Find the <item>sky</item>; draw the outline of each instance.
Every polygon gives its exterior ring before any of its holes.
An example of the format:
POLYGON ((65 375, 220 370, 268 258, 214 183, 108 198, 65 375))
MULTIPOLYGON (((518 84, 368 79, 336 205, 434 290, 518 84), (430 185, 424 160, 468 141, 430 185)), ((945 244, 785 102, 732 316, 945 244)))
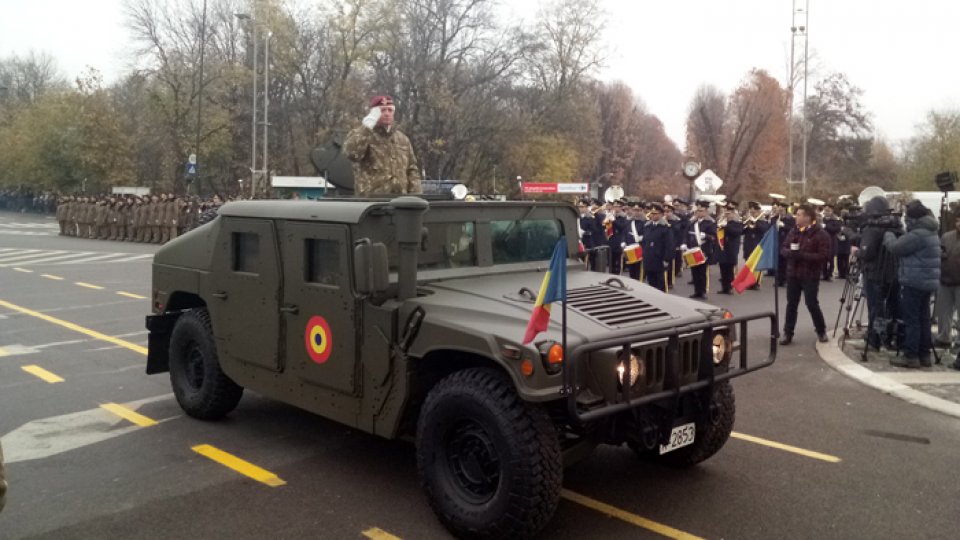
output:
MULTIPOLYGON (((751 68, 761 68, 785 83, 788 71, 794 3, 802 8, 806 0, 600 0, 607 24, 604 34, 605 66, 596 74, 601 80, 626 82, 663 122, 668 135, 683 149, 687 108, 696 89, 707 82, 728 93, 733 91, 751 68)), ((875 0, 809 0, 809 47, 812 54, 810 86, 821 77, 838 70, 864 91, 862 102, 869 111, 878 134, 892 143, 911 137, 930 109, 960 108, 960 69, 955 68, 960 46, 955 23, 960 19, 960 3, 947 0, 912 0, 908 2, 883 2, 875 0)), ((123 0, 0 0, 0 57, 40 50, 52 54, 67 77, 72 79, 90 65, 100 71, 110 83, 131 65, 129 36, 124 27, 123 0)), ((504 2, 503 11, 531 23, 536 19, 537 2, 504 2)), ((803 89, 798 89, 796 100, 799 104, 803 89)))

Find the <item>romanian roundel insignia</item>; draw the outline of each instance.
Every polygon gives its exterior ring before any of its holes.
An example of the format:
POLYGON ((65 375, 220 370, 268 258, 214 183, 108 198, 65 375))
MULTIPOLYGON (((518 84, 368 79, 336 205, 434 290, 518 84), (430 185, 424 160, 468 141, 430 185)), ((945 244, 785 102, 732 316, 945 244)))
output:
POLYGON ((320 316, 313 316, 309 320, 306 326, 305 337, 306 349, 309 356, 316 364, 321 364, 327 361, 332 351, 332 333, 326 320, 320 316))

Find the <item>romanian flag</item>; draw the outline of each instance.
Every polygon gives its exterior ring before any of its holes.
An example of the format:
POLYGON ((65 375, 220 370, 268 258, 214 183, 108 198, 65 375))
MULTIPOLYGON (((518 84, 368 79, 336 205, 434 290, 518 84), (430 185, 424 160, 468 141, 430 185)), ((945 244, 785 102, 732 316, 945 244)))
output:
POLYGON ((756 273, 765 270, 776 269, 778 254, 778 231, 777 227, 770 227, 738 273, 732 283, 733 287, 739 294, 756 283, 757 279, 756 273))
POLYGON ((537 334, 546 330, 550 321, 551 305, 557 302, 566 300, 566 263, 567 253, 565 236, 561 236, 556 245, 547 271, 540 288, 522 344, 530 343, 537 334))
POLYGON ((722 249, 725 247, 725 228, 720 228, 718 231, 717 235, 719 247, 722 249))

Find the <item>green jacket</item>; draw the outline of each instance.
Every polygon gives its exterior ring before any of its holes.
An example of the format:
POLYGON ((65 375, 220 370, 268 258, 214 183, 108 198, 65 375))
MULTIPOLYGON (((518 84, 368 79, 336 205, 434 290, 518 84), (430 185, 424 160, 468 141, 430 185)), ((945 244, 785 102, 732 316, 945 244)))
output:
POLYGON ((395 129, 388 132, 382 126, 377 126, 372 130, 362 126, 350 131, 344 143, 344 149, 349 159, 355 163, 355 194, 360 195, 370 195, 416 193, 422 193, 421 176, 411 142, 406 135, 395 129))

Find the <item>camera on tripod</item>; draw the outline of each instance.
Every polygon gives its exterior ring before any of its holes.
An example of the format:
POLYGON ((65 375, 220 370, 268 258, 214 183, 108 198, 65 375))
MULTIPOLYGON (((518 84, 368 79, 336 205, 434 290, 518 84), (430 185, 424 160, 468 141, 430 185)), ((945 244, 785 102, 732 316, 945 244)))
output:
POLYGON ((902 213, 898 212, 888 211, 887 213, 877 216, 873 216, 868 219, 865 224, 865 226, 889 229, 896 234, 900 234, 902 231, 902 213))

